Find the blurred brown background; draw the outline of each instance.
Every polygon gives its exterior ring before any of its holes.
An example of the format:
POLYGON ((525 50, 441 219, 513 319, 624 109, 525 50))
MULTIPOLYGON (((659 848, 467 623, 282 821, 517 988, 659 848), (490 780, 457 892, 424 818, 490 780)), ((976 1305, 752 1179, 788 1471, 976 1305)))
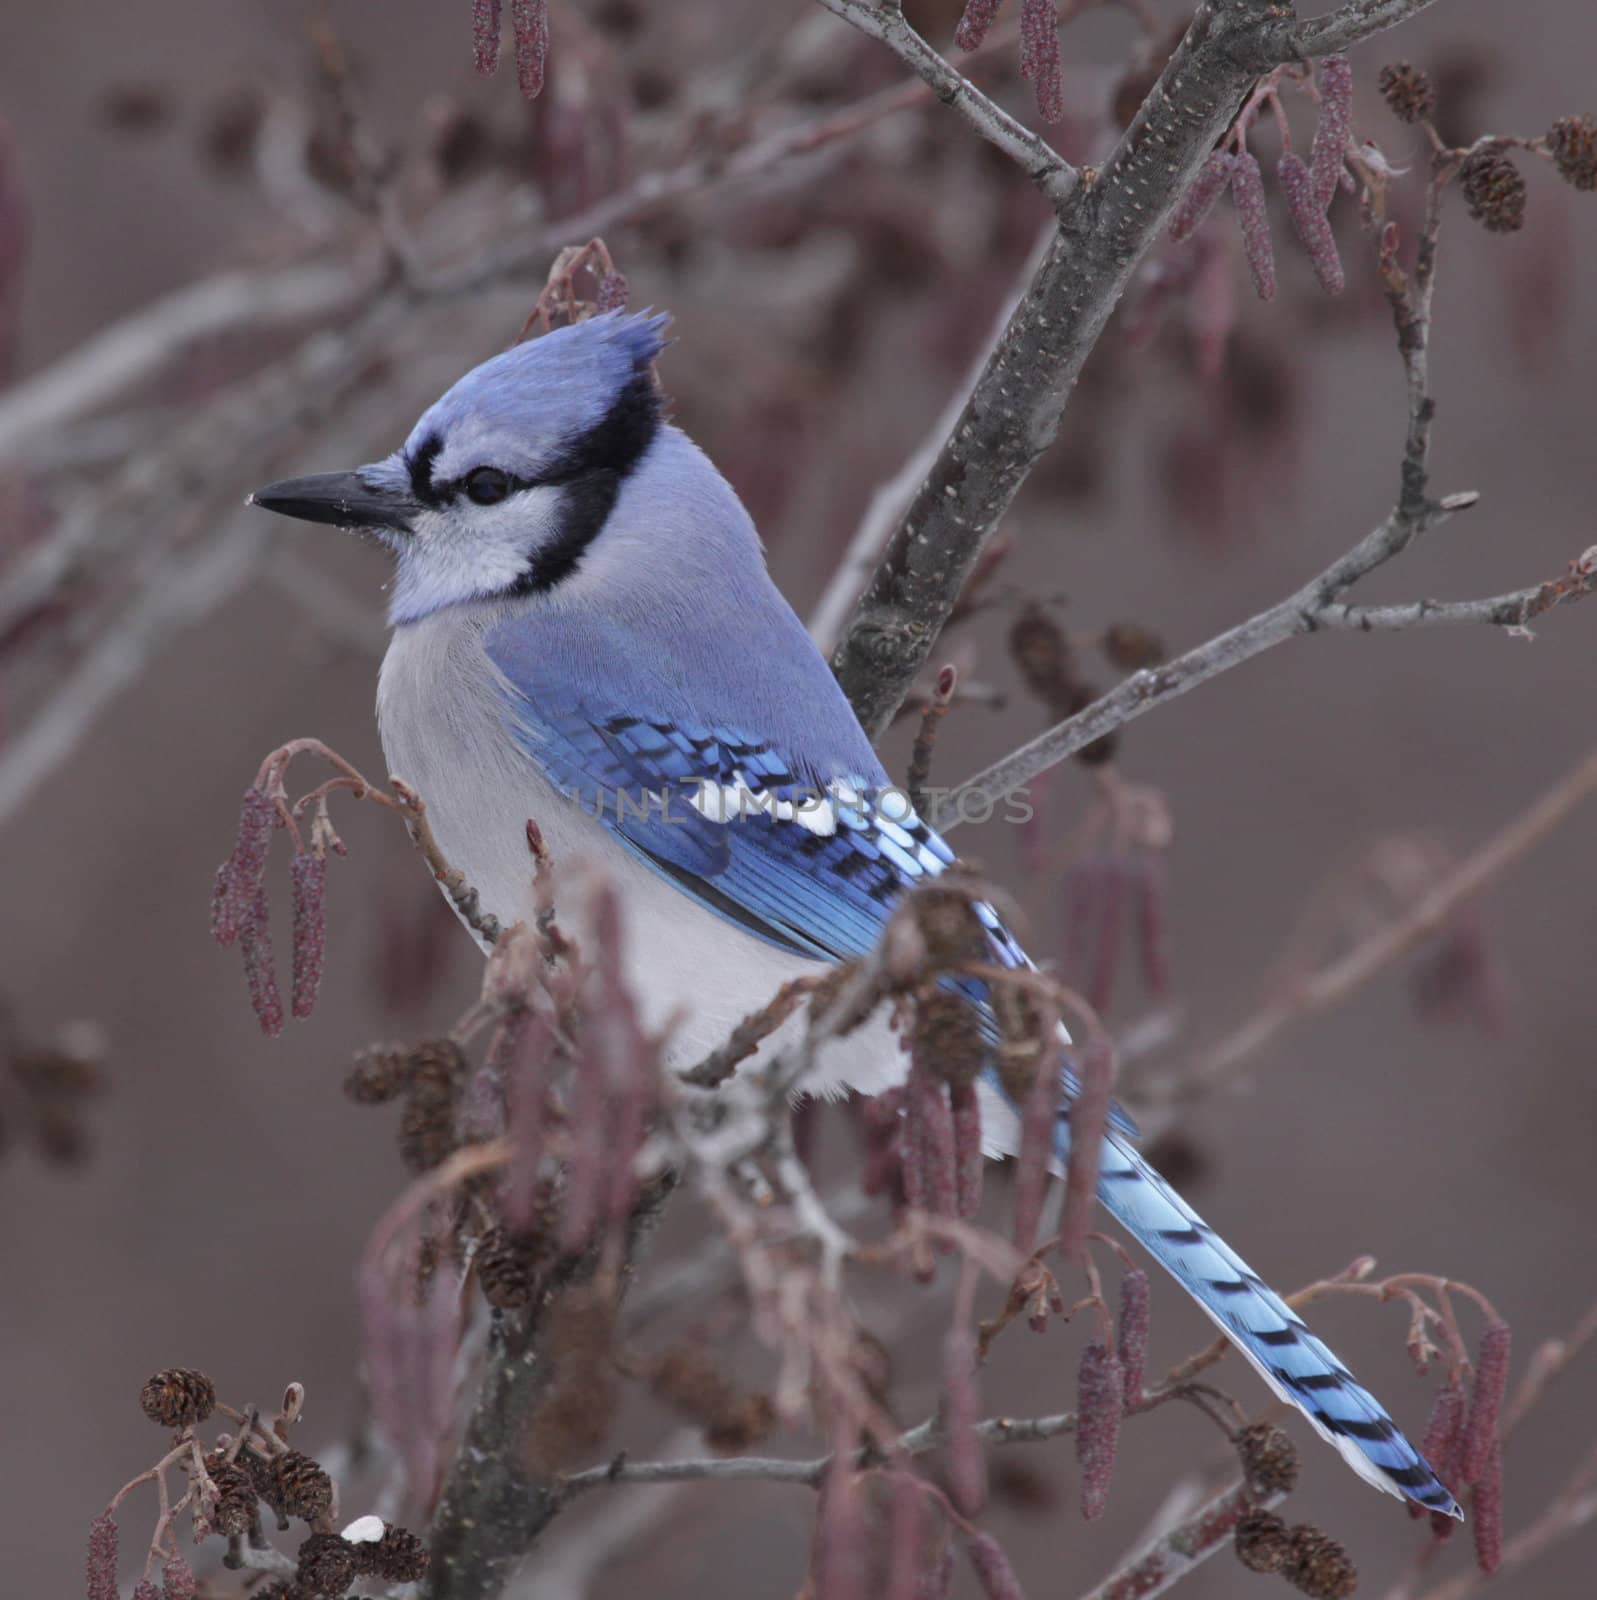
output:
MULTIPOLYGON (((309 1386, 307 1441, 336 1437, 357 1411, 351 1264, 400 1175, 387 1117, 346 1105, 336 1083, 358 1044, 445 1027, 472 992, 474 962, 393 826, 345 807, 352 857, 332 870, 330 961, 321 1009, 274 1044, 258 1036, 234 959, 206 937, 210 874, 229 846, 237 798, 267 748, 309 732, 380 773, 371 708, 384 574, 379 556, 322 530, 272 526, 264 535, 348 599, 349 637, 337 636, 265 581, 169 644, 6 830, 0 986, 35 1033, 86 1016, 108 1031, 111 1090, 93 1109, 93 1156, 61 1171, 13 1149, 0 1166, 0 1548, 8 1593, 74 1594, 88 1520, 157 1443, 133 1401, 147 1373, 174 1362, 204 1366, 228 1394, 271 1401, 291 1377, 309 1386)), ((1486 930, 1514 1002, 1501 1032, 1425 1021, 1394 974, 1262 1056, 1245 1092, 1204 1103, 1186 1126, 1203 1162, 1192 1198, 1282 1288, 1337 1269, 1356 1253, 1467 1278, 1489 1292, 1514 1325, 1519 1355, 1569 1327, 1593 1298, 1597 1111, 1589 996, 1597 923, 1588 810, 1490 894, 1486 930)), ((981 340, 1041 221, 1033 200, 933 107, 894 119, 856 147, 610 236, 638 303, 669 307, 681 338, 662 366, 682 422, 719 460, 760 515, 778 577, 803 613, 870 496, 919 441, 981 340)), ((937 777, 952 782, 1040 726, 1001 645, 1019 595, 1061 595, 1073 630, 1132 617, 1183 649, 1280 596, 1383 516, 1395 487, 1402 396, 1391 340, 1345 205, 1346 304, 1318 301, 1305 263, 1283 244, 1281 297, 1239 303, 1240 379, 1203 385, 1178 330, 1136 355, 1106 339, 1067 417, 1065 441, 1021 496, 991 608, 949 645, 1008 697, 1003 711, 959 710, 945 727, 937 777)), ((1482 630, 1300 640, 1134 725, 1122 746, 1126 776, 1163 787, 1173 811, 1171 937, 1185 1026, 1172 1058, 1244 1015, 1310 892, 1379 836, 1419 829, 1467 849, 1582 756, 1592 742, 1597 610, 1551 615, 1530 644, 1482 630)), ((0 114, 12 125, 32 216, 18 377, 159 293, 227 265, 307 248, 281 200, 215 159, 218 120, 253 84, 316 100, 302 4, 171 0, 133 8, 69 0, 8 11, 0 54, 0 114)), ((1484 503, 1378 577, 1366 599, 1489 593, 1552 577, 1593 538, 1597 203, 1536 170, 1526 232, 1503 240, 1450 218, 1438 302, 1436 487, 1481 489, 1484 503)), ((887 59, 787 0, 756 20, 719 0, 584 8, 593 39, 652 117, 670 119, 729 63, 783 63, 782 103, 818 107, 893 80, 887 59)), ((1393 42, 1360 52, 1360 121, 1401 161, 1417 144, 1373 99, 1374 67, 1396 56, 1453 69, 1465 131, 1539 131, 1590 94, 1597 28, 1576 0, 1515 9, 1445 0, 1393 42)), ((508 71, 485 83, 470 73, 468 4, 329 5, 376 128, 413 152, 445 99, 509 145, 495 160, 548 182, 508 71)), ((812 1507, 805 1490, 757 1485, 687 1492, 593 1588, 593 1595, 786 1596, 799 1586, 812 1507)), ((990 1518, 1036 1595, 1072 1595, 1108 1570, 1152 1514, 1175 1468, 1210 1447, 1199 1418, 1173 1407, 1128 1428, 1108 1516, 1088 1530, 1075 1512, 1068 1441, 1023 1453, 1044 1503, 1001 1502, 990 1518)), ((374 376, 358 400, 366 456, 386 452, 442 384, 509 338, 531 297, 518 291, 406 331, 427 353, 374 376)), ((1418 1535, 1301 1429, 1307 1470, 1294 1507, 1345 1538, 1379 1594, 1418 1535)), ((1589 1362, 1514 1443, 1506 1465, 1509 1531, 1532 1516, 1590 1443, 1597 1379, 1589 1362)), ((1399 1311, 1332 1304, 1315 1323, 1412 1429, 1422 1426, 1431 1391, 1407 1370, 1399 1311)), ((1053 1410, 1069 1402, 1078 1334, 1013 1340, 985 1395, 990 1409, 1053 1410)), ((1084 153, 1130 37, 1123 21, 1092 16, 1065 35, 1084 153)), ((1589 1594, 1597 1546, 1588 1534, 1513 1579, 1516 1596, 1589 1594)), ((908 1420, 935 1400, 935 1317, 906 1344, 896 1395, 908 1420)), ((1208 1334, 1182 1295, 1156 1282, 1155 1358, 1175 1360, 1208 1334)), ((1014 830, 994 825, 958 842, 1020 888, 1014 830)), ((1186 1584, 1192 1599, 1269 1590, 1225 1557, 1186 1584)), ((1053 784, 1048 827, 1062 836, 1090 794, 1074 767, 1053 784)), ((307 442, 268 474, 351 464, 343 425, 334 456, 307 442)), ((1044 954, 1059 910, 1048 883, 1026 893, 1044 954)), ((556 12, 554 80, 583 23, 556 12)), ((694 1243, 697 1219, 681 1216, 663 1262, 694 1243)), ((643 1448, 669 1426, 650 1412, 630 1420, 643 1448)), ((1235 1370, 1222 1379, 1257 1407, 1263 1392, 1235 1370)), ((1139 1014, 1133 978, 1116 1015, 1139 1014)))

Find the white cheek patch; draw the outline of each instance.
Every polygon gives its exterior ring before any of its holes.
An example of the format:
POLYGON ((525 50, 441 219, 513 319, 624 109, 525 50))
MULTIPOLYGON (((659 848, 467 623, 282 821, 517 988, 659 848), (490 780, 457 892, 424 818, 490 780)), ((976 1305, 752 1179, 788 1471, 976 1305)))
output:
POLYGON ((550 485, 522 490, 496 506, 479 507, 462 496, 445 507, 425 510, 413 518, 411 535, 397 542, 396 578, 389 616, 394 623, 413 621, 445 606, 504 593, 516 583, 534 556, 557 536, 563 491, 550 485))

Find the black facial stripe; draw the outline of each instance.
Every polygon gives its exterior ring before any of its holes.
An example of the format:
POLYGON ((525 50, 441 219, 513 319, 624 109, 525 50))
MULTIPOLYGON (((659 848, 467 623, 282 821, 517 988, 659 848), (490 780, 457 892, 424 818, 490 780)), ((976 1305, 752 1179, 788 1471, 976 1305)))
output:
POLYGON ((648 368, 637 372, 595 427, 571 443, 538 479, 539 484, 563 486, 565 490, 558 516, 559 530, 553 540, 536 554, 511 592, 519 596, 546 590, 571 575, 584 552, 610 515, 624 479, 630 474, 653 441, 660 423, 660 398, 648 368))
POLYGON ((443 440, 438 433, 429 436, 408 461, 409 472, 413 497, 423 505, 433 507, 441 505, 453 494, 452 486, 434 486, 432 479, 433 466, 442 448, 443 440))

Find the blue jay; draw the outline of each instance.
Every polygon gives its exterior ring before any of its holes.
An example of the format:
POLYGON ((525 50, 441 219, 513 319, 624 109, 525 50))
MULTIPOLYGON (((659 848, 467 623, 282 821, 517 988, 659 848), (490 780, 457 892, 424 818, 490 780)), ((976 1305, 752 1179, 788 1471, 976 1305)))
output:
MULTIPOLYGON (((479 891, 484 909, 509 923, 524 914, 531 868, 525 823, 536 817, 556 861, 598 861, 624 901, 627 966, 646 1018, 675 1014, 674 1064, 695 1062, 788 979, 871 950, 899 896, 950 867, 953 853, 896 792, 822 656, 767 574, 757 532, 732 488, 691 440, 665 420, 653 369, 667 317, 608 313, 509 349, 468 373, 425 412, 400 450, 370 466, 273 483, 252 497, 268 511, 369 532, 393 554, 392 640, 379 675, 378 714, 387 763, 424 795, 440 848, 479 891)), ((1099 1199, 1187 1290, 1283 1400, 1297 1407, 1363 1479, 1426 1508, 1461 1515, 1453 1496, 1375 1400, 1301 1320, 1134 1150, 1131 1121, 1117 1110, 1102 1153, 1099 1199)), ((876 1093, 903 1073, 903 1057, 881 1024, 828 1045, 809 1089, 876 1093)), ((995 1148, 1013 1148, 1015 1115, 990 1088, 983 1108, 995 1148)), ((1027 960, 994 911, 980 908, 995 960, 1014 966, 1027 960)), ((1056 1156, 1066 1158, 1069 1113, 1059 1116, 1056 1156)))

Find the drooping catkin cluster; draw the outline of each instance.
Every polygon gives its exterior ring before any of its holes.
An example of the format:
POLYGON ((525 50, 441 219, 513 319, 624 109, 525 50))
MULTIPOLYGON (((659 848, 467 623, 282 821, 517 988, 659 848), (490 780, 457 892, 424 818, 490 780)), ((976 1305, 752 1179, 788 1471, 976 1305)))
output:
MULTIPOLYGON (((548 11, 548 0, 510 0, 510 6, 518 84, 526 99, 536 98, 543 86, 550 42, 548 11)), ((473 62, 477 73, 491 77, 498 67, 502 26, 502 0, 473 0, 472 9, 473 62)))
POLYGON ((285 826, 292 828, 297 845, 290 867, 292 917, 291 952, 291 1011, 302 1020, 313 1014, 326 955, 325 897, 328 848, 341 853, 341 843, 319 817, 308 849, 300 839, 299 829, 284 806, 257 783, 244 792, 234 849, 215 875, 211 908, 211 928, 218 945, 239 947, 252 1007, 263 1032, 272 1038, 281 1034, 286 1017, 271 940, 270 903, 264 878, 274 831, 285 826))
POLYGON ((147 1575, 159 1562, 162 1576, 159 1587, 146 1575, 133 1592, 150 1600, 195 1600, 199 1590, 193 1569, 176 1545, 177 1512, 190 1511, 195 1544, 213 1537, 265 1547, 261 1506, 273 1512, 279 1532, 287 1532, 295 1518, 309 1529, 296 1551, 294 1577, 254 1591, 287 1600, 339 1600, 360 1577, 395 1583, 418 1581, 426 1572, 429 1556, 422 1540, 408 1530, 368 1515, 336 1533, 332 1520, 339 1498, 331 1477, 318 1462, 284 1442, 288 1427, 299 1418, 305 1394, 301 1385, 290 1385, 276 1419, 263 1423, 254 1409, 221 1405, 211 1378, 194 1368, 169 1368, 152 1375, 140 1392, 140 1407, 150 1420, 177 1433, 155 1467, 130 1481, 91 1525, 86 1552, 87 1600, 116 1600, 119 1532, 113 1513, 138 1485, 160 1479, 163 1505, 173 1510, 157 1522, 145 1569, 147 1575), (222 1434, 208 1446, 195 1431, 218 1411, 240 1429, 235 1435, 222 1434), (175 1492, 166 1474, 187 1478, 187 1488, 175 1492))
MULTIPOLYGON (((1321 288, 1334 295, 1344 288, 1344 275, 1327 213, 1343 179, 1352 130, 1353 78, 1348 58, 1333 54, 1319 63, 1312 91, 1317 95, 1319 111, 1308 160, 1286 146, 1277 162, 1276 175, 1295 232, 1305 248, 1321 288)), ((1229 188, 1248 270, 1256 296, 1266 301, 1274 298, 1277 275, 1262 168, 1246 143, 1256 111, 1251 103, 1247 113, 1231 130, 1225 147, 1210 153, 1171 216, 1170 237, 1178 243, 1191 237, 1208 217, 1223 190, 1229 188)))

